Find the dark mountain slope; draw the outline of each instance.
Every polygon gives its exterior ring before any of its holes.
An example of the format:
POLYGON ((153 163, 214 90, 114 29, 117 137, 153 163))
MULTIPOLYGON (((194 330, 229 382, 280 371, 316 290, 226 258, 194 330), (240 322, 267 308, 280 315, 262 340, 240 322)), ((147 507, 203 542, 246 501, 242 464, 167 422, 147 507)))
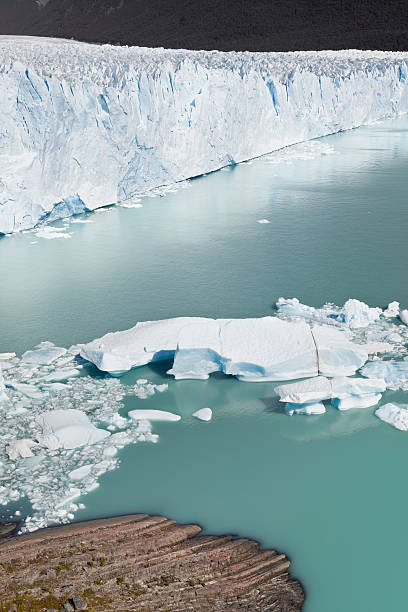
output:
POLYGON ((43 8, 34 0, 0 0, 0 34, 17 34, 74 38, 81 41, 175 48, 264 51, 269 50, 335 49, 348 48, 395 50, 408 50, 408 0, 205 0, 50 0, 43 8))

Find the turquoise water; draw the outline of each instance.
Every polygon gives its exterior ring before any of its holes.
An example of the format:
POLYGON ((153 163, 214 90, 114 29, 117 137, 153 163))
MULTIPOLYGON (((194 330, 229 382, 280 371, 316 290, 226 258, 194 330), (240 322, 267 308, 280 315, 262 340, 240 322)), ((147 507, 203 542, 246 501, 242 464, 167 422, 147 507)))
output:
MULTIPOLYGON (((0 297, 0 350, 21 352, 46 339, 64 346, 89 340, 111 330, 128 328, 138 320, 184 315, 239 317, 269 315, 278 296, 295 297, 316 307, 330 300, 340 305, 351 296, 382 307, 394 299, 408 305, 408 290, 405 269, 408 258, 408 118, 402 118, 326 138, 191 181, 188 187, 161 197, 142 199, 143 209, 112 208, 83 218, 90 224, 67 224, 71 239, 45 240, 31 233, 0 239, 2 286, 0 297), (256 223, 265 218, 270 224, 256 223)), ((207 381, 171 381, 165 375, 165 363, 129 373, 121 380, 128 384, 141 377, 170 384, 168 392, 143 400, 126 397, 126 409, 157 408, 178 412, 184 417, 180 423, 160 423, 153 430, 161 435, 158 444, 139 444, 123 449, 120 469, 103 475, 100 487, 82 500, 87 508, 76 515, 80 519, 129 512, 160 512, 180 521, 199 522, 210 533, 230 532, 256 538, 266 545, 286 551, 293 560, 292 573, 302 580, 307 592, 306 612, 398 612, 405 607, 406 552, 408 545, 405 523, 408 493, 405 483, 408 436, 381 423, 370 410, 340 413, 330 408, 323 417, 286 417, 274 397, 273 383, 247 384, 219 375, 207 381), (207 405, 215 412, 210 424, 192 420, 191 413, 207 405)), ((403 399, 405 395, 388 392, 384 399, 403 399)))

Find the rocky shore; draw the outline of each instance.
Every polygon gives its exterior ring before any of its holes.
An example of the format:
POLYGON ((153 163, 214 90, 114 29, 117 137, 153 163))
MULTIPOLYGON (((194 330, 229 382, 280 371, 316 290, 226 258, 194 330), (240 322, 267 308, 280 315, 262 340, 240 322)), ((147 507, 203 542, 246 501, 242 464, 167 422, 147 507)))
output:
POLYGON ((184 525, 160 516, 130 515, 91 521, 41 530, 24 536, 10 537, 10 528, 3 527, 0 531, 0 612, 23 612, 91 610, 96 612, 115 611, 216 611, 235 610, 287 612, 301 611, 305 596, 301 584, 289 576, 290 562, 286 556, 273 550, 261 550, 257 541, 229 536, 200 535, 201 527, 197 525, 184 525))

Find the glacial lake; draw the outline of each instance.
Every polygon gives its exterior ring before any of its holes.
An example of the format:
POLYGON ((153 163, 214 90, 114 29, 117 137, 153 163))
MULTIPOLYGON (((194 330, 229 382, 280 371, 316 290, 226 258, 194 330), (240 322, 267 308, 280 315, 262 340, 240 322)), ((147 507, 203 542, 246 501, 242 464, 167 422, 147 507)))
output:
MULTIPOLYGON (((0 301, 0 350, 21 353, 46 339, 65 347, 134 325, 137 321, 178 316, 241 317, 270 315, 278 297, 298 297, 303 303, 318 306, 331 301, 341 306, 350 296, 382 308, 395 299, 408 306, 407 260, 408 256, 408 118, 402 117, 292 147, 265 157, 189 181, 162 196, 140 198, 140 208, 117 207, 53 224, 71 237, 49 240, 30 232, 0 239, 1 284, 0 301)), ((86 507, 75 515, 77 520, 134 512, 159 513, 182 522, 199 522, 207 532, 240 534, 287 553, 293 562, 291 573, 302 581, 307 593, 305 612, 378 612, 403 610, 406 599, 406 561, 408 538, 405 521, 408 498, 406 483, 408 436, 377 420, 371 408, 341 413, 330 407, 324 416, 290 418, 284 414, 273 392, 275 383, 250 384, 217 374, 206 381, 175 381, 166 376, 166 363, 132 371, 120 380, 127 385, 143 377, 155 383, 169 382, 169 391, 147 398, 125 397, 125 409, 146 408, 169 410, 183 415, 179 423, 154 423, 153 431, 161 436, 157 444, 139 443, 120 450, 121 467, 100 477, 100 487, 81 499, 86 507), (213 409, 213 420, 207 424, 191 418, 194 411, 207 405, 213 409)), ((387 392, 382 401, 408 401, 408 394, 387 392)))

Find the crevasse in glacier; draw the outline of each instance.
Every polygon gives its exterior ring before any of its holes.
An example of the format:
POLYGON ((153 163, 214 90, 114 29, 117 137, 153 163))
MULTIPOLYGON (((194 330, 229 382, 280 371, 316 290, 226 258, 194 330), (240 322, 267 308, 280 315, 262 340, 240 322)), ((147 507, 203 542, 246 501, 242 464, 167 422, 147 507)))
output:
POLYGON ((9 37, 0 37, 0 89, 2 104, 0 119, 0 233, 8 233, 32 227, 40 223, 119 202, 130 202, 134 196, 153 188, 189 178, 293 144, 408 111, 408 53, 345 51, 274 53, 231 53, 99 46, 61 40, 9 37))

